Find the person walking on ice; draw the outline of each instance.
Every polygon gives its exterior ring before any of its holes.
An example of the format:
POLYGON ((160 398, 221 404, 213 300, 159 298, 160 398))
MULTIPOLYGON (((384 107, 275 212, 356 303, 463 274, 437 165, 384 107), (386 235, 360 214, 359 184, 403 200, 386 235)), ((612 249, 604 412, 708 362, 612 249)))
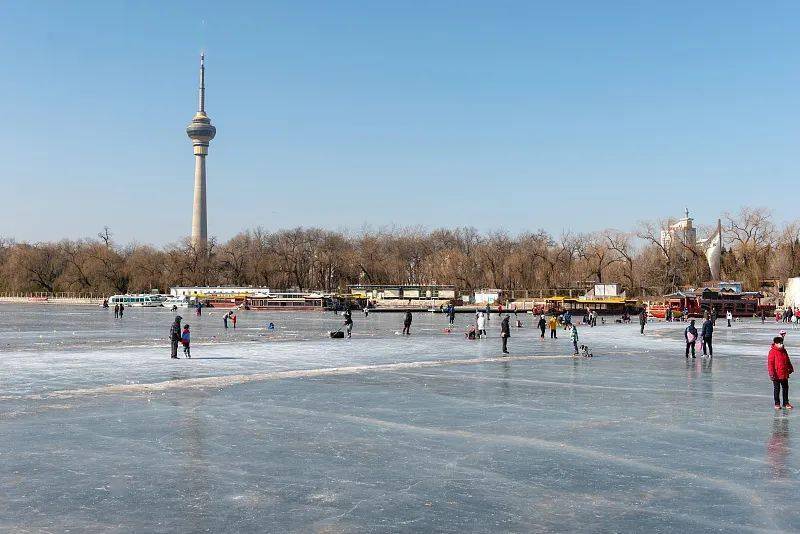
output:
POLYGON ((707 354, 713 358, 713 349, 712 342, 714 325, 710 318, 706 318, 702 326, 701 334, 702 340, 702 347, 704 356, 707 354))
POLYGON ((698 332, 695 325, 695 321, 693 318, 685 329, 684 333, 686 344, 685 356, 688 360, 690 349, 691 349, 692 358, 695 358, 695 343, 698 336, 698 332))
POLYGON ((410 328, 412 321, 413 317, 411 311, 409 311, 411 310, 407 311, 405 315, 404 322, 403 334, 406 335, 410 335, 410 328))
POLYGON ((648 313, 646 308, 643 308, 639 315, 640 329, 640 334, 644 334, 645 325, 647 324, 647 319, 648 319, 647 315, 648 313))
POLYGON ((574 351, 575 356, 579 355, 579 350, 578 346, 579 336, 577 326, 573 324, 569 326, 571 327, 570 334, 570 339, 573 345, 574 351))
POLYGON ((191 325, 187 324, 183 326, 183 331, 181 335, 181 343, 183 346, 183 351, 186 358, 191 358, 190 351, 190 326, 191 325))
POLYGON ((502 319, 501 324, 502 350, 503 354, 508 354, 507 345, 508 339, 510 336, 510 327, 509 322, 511 316, 507 315, 502 319))
POLYGON ((557 334, 558 320, 556 316, 552 315, 549 319, 550 338, 553 339, 557 339, 557 334))
POLYGON ((541 314, 538 323, 538 329, 539 327, 541 333, 540 338, 544 341, 547 324, 544 314, 541 314))
POLYGON ((773 383, 774 406, 777 411, 782 408, 791 409, 794 407, 789 403, 788 394, 788 382, 789 376, 793 371, 793 367, 784 345, 784 338, 779 336, 774 338, 768 356, 767 366, 768 374, 773 383), (780 395, 782 391, 782 406, 780 395))
POLYGON ((732 312, 729 309, 726 313, 727 327, 731 327, 731 322, 733 318, 732 312))
POLYGON ((171 355, 171 359, 178 359, 177 352, 178 345, 181 340, 181 324, 182 316, 176 316, 172 325, 170 329, 171 355))
POLYGON ((352 312, 348 308, 344 313, 344 324, 347 338, 351 338, 351 336, 353 325, 352 312))
POLYGON ((483 312, 480 312, 477 317, 476 321, 477 331, 477 338, 486 338, 486 318, 483 312))

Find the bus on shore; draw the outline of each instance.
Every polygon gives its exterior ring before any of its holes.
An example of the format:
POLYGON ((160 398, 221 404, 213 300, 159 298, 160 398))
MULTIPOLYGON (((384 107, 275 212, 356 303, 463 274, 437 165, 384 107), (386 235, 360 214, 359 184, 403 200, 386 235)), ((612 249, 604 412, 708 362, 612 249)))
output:
POLYGON ((108 304, 112 307, 118 304, 122 304, 126 307, 161 307, 162 303, 165 299, 164 295, 150 294, 126 294, 124 295, 114 295, 108 298, 108 304))

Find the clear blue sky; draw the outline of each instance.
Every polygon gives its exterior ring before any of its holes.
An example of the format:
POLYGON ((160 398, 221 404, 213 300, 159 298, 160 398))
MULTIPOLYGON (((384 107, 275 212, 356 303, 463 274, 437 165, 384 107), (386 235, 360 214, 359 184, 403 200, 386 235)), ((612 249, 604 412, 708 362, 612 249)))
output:
POLYGON ((120 242, 170 243, 190 233, 194 157, 184 130, 195 110, 198 53, 204 47, 207 54, 207 110, 218 130, 208 158, 209 233, 225 240, 242 229, 260 226, 270 230, 301 225, 335 229, 420 224, 428 227, 472 225, 482 230, 504 228, 512 232, 542 227, 553 232, 633 227, 638 220, 680 215, 687 204, 701 223, 711 223, 722 211, 748 205, 773 207, 779 220, 796 218, 800 141, 800 2, 636 2, 449 1, 126 2, 0 2, 0 235, 33 241, 92 236, 108 224, 120 242))

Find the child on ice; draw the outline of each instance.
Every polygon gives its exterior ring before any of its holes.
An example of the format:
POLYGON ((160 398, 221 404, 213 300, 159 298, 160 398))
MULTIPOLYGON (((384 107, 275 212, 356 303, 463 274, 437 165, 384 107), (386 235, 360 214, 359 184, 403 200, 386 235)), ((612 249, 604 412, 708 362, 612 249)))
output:
POLYGON ((190 328, 189 324, 186 324, 183 329, 181 337, 181 342, 183 346, 183 351, 186 357, 187 358, 191 358, 190 351, 190 328))

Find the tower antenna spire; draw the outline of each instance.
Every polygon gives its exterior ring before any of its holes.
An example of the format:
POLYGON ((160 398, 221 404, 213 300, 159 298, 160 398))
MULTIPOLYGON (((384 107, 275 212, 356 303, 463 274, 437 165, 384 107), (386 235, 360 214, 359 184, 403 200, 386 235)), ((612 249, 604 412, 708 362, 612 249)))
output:
POLYGON ((195 178, 191 241, 197 250, 204 250, 207 245, 207 213, 206 190, 206 156, 208 155, 209 143, 216 135, 216 129, 211 123, 211 119, 205 114, 204 53, 200 53, 199 108, 186 130, 188 136, 192 142, 195 159, 195 178))
POLYGON ((205 113, 205 94, 204 73, 205 69, 204 64, 204 52, 201 52, 200 61, 200 74, 199 97, 199 106, 198 113, 205 113))

